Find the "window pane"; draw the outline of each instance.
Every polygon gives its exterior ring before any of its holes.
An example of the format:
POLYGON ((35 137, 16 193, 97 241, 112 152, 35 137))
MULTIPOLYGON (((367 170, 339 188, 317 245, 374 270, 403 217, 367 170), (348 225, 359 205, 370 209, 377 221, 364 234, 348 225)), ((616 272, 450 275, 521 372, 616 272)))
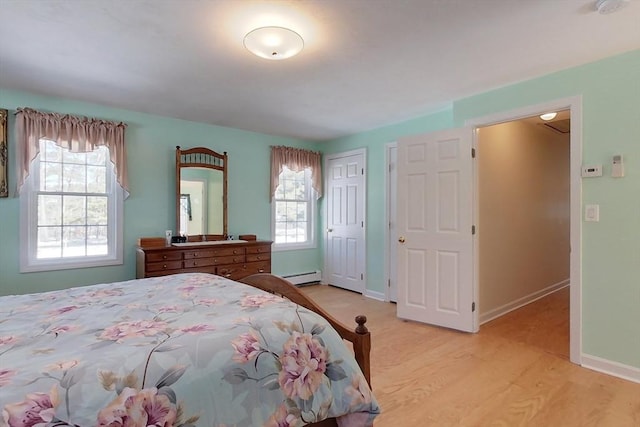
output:
POLYGON ((62 196, 56 195, 38 195, 38 204, 37 208, 38 214, 38 226, 61 225, 62 221, 62 196))
POLYGON ((102 145, 101 147, 97 148, 93 151, 86 154, 86 162, 88 165, 105 166, 107 161, 108 155, 108 149, 102 145))
POLYGON ((306 221, 307 213, 307 202, 298 202, 296 205, 297 210, 296 215, 296 220, 299 221, 306 221))
POLYGON ((62 153, 63 149, 55 144, 53 141, 45 140, 40 140, 40 145, 41 155, 43 156, 41 160, 49 162, 62 162, 62 153))
POLYGON ((83 165, 86 164, 86 153, 73 153, 67 150, 68 149, 63 149, 62 154, 62 158, 64 163, 73 164, 79 164, 83 165))
POLYGON ((107 226, 88 226, 87 229, 87 255, 107 255, 108 251, 107 226))
POLYGON ((106 167, 100 166, 87 166, 87 192, 92 193, 106 193, 106 167))
POLYGON ((62 164, 55 162, 40 162, 40 191, 58 192, 62 190, 62 164))
POLYGON ((38 227, 37 238, 37 247, 36 256, 38 259, 51 258, 59 258, 62 253, 62 248, 61 227, 38 227))
POLYGON ((62 225, 82 225, 86 224, 86 197, 82 196, 63 196, 63 218, 62 225))
POLYGON ((275 242, 278 243, 286 243, 286 223, 282 222, 278 222, 275 226, 275 242))
POLYGON ((63 257, 74 257, 86 255, 86 227, 82 226, 65 226, 63 229, 63 257))
POLYGON ((63 166, 63 191, 68 192, 86 192, 86 170, 84 165, 71 164, 65 163, 63 166))
POLYGON ((108 197, 97 197, 88 196, 87 199, 87 224, 92 225, 107 225, 108 215, 108 197))

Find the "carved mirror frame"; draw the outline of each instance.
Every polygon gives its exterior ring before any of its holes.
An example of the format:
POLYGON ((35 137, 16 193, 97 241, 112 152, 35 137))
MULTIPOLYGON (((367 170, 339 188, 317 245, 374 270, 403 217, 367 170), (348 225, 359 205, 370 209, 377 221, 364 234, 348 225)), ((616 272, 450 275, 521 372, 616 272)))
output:
POLYGON ((0 109, 0 197, 8 197, 8 135, 7 130, 8 114, 8 110, 4 109, 0 109))
MULTIPOLYGON (((227 152, 221 154, 205 147, 197 147, 185 150, 181 150, 180 146, 176 146, 176 185, 175 189, 176 233, 180 231, 181 174, 182 168, 194 167, 211 169, 221 171, 223 175, 223 235, 204 234, 204 237, 208 240, 216 240, 225 239, 228 234, 227 201, 227 163, 228 159, 227 152)), ((202 236, 187 236, 190 241, 195 240, 199 240, 202 236)))

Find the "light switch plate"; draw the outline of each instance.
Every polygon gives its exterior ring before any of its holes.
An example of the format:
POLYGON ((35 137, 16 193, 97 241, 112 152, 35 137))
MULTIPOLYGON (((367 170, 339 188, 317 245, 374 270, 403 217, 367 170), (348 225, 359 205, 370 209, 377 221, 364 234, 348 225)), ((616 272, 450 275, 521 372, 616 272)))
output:
POLYGON ((582 177, 598 177, 602 176, 602 165, 586 165, 582 166, 582 177))
POLYGON ((585 221, 590 222, 599 222, 599 205, 597 204, 588 204, 590 205, 585 205, 585 221))

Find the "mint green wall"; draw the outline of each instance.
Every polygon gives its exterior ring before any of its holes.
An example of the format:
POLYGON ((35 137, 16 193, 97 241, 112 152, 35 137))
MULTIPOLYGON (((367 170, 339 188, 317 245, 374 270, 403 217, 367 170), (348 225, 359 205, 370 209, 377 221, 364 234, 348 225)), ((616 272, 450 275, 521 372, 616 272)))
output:
MULTIPOLYGON (((24 92, 0 90, 0 107, 10 110, 9 133, 9 169, 11 197, 0 200, 0 295, 37 292, 78 285, 125 280, 135 278, 135 246, 137 238, 143 236, 164 236, 164 230, 175 228, 174 190, 175 145, 184 147, 206 146, 217 151, 227 151, 229 155, 229 233, 235 235, 249 233, 264 239, 270 239, 269 168, 270 145, 286 145, 317 150, 317 144, 313 143, 128 111, 57 98, 38 96, 24 92), (19 199, 12 196, 15 185, 15 137, 13 114, 18 107, 29 107, 41 110, 89 116, 129 123, 126 133, 128 167, 131 194, 124 204, 125 218, 124 265, 120 266, 67 270, 42 273, 19 273, 19 199)), ((321 264, 317 250, 274 252, 272 265, 274 273, 283 274, 319 269, 321 264)))
POLYGON ((324 153, 335 153, 363 147, 367 149, 368 162, 367 239, 367 289, 376 292, 384 291, 384 161, 385 143, 393 141, 403 135, 421 133, 444 128, 462 127, 467 120, 578 95, 582 96, 583 124, 583 163, 603 163, 606 175, 601 178, 583 180, 583 204, 600 203, 600 223, 583 223, 582 247, 583 347, 584 353, 640 369, 640 49, 628 53, 452 102, 452 110, 330 142, 323 147, 324 153), (610 177, 611 156, 622 153, 625 164, 625 178, 616 179, 610 177))

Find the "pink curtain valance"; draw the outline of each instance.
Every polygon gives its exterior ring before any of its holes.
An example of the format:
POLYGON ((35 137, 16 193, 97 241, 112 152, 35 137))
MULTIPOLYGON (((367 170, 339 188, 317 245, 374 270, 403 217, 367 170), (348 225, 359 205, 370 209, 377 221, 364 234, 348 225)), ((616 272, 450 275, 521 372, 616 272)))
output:
POLYGON ((271 177, 270 200, 272 200, 279 183, 279 177, 283 170, 283 166, 287 166, 291 171, 298 172, 310 167, 311 172, 312 188, 316 191, 318 199, 322 194, 321 153, 308 150, 282 146, 271 146, 271 177))
POLYGON ((42 112, 27 108, 18 108, 16 115, 17 175, 17 191, 19 192, 30 171, 31 164, 40 151, 40 139, 45 139, 53 141, 59 146, 74 152, 90 152, 100 146, 107 146, 110 154, 110 160, 113 164, 118 182, 128 195, 129 189, 126 162, 126 154, 124 136, 126 127, 125 123, 109 121, 85 117, 42 112))

